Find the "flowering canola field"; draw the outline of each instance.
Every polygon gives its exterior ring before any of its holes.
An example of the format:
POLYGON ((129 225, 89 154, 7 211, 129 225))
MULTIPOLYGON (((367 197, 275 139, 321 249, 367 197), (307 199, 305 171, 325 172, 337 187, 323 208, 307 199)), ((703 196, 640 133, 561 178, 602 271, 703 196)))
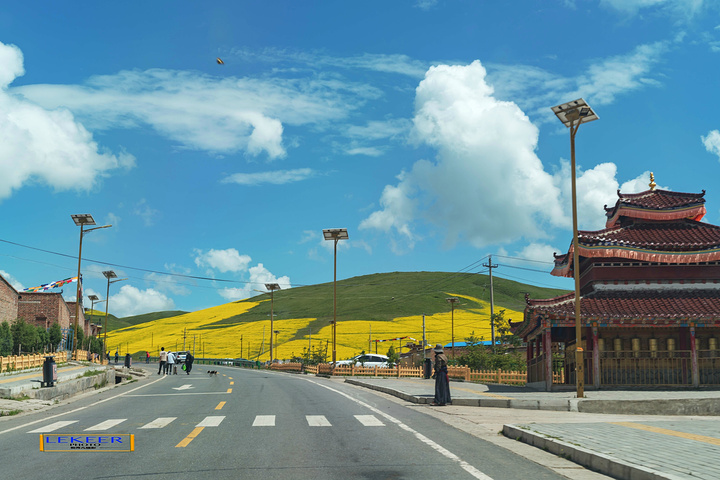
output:
MULTIPOLYGON (((268 300, 256 301, 246 300, 226 304, 186 314, 157 320, 109 332, 107 338, 108 347, 111 353, 118 349, 121 354, 150 351, 151 355, 157 356, 161 346, 169 350, 193 350, 196 357, 221 358, 245 358, 263 361, 269 360, 270 320, 216 326, 212 324, 224 319, 239 315, 268 300)), ((337 359, 349 358, 363 351, 374 351, 377 343, 377 353, 386 354, 391 344, 397 349, 401 342, 374 342, 400 337, 410 337, 422 342, 423 326, 423 315, 396 318, 392 321, 373 321, 361 320, 339 321, 337 327, 337 359)), ((473 331, 476 337, 490 340, 490 304, 474 297, 457 294, 449 294, 462 299, 452 315, 450 311, 425 316, 425 327, 427 342, 432 345, 450 343, 454 337, 454 342, 463 342, 473 331)), ((286 359, 301 355, 310 345, 314 349, 327 348, 328 358, 332 357, 332 330, 329 324, 310 336, 310 324, 316 318, 276 319, 272 328, 278 331, 275 358, 286 359)), ((522 312, 505 309, 505 320, 522 320, 522 312)), ((502 308, 496 307, 496 312, 502 308)))

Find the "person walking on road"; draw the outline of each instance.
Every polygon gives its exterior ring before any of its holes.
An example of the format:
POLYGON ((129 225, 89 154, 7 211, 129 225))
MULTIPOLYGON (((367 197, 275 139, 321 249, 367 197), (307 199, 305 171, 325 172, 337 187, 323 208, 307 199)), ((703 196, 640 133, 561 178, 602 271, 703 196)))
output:
POLYGON ((437 406, 444 406, 447 404, 452 403, 449 389, 448 364, 447 358, 444 353, 443 348, 441 344, 437 344, 434 349, 435 355, 435 391, 434 402, 430 405, 437 406))
POLYGON ((146 364, 150 364, 149 363, 150 356, 149 351, 146 351, 146 364))
POLYGON ((191 370, 192 370, 192 366, 194 361, 194 356, 188 352, 186 356, 185 363, 185 370, 188 375, 189 375, 191 370))
POLYGON ((159 359, 159 368, 158 375, 162 373, 166 374, 167 372, 166 366, 167 358, 167 352, 165 352, 164 347, 162 347, 160 352, 159 359))
POLYGON ((175 362, 175 355, 173 352, 169 352, 167 358, 167 366, 168 374, 177 374, 177 369, 175 362))
POLYGON ((119 358, 119 354, 118 350, 116 350, 115 355, 115 364, 118 364, 119 358))

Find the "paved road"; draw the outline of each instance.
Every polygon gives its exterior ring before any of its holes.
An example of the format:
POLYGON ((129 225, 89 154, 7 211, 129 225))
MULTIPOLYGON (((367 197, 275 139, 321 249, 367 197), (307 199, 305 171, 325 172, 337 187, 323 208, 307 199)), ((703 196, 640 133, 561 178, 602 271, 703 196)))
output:
POLYGON ((564 477, 494 444, 477 438, 438 419, 369 391, 336 380, 216 366, 219 376, 209 376, 204 372, 210 367, 198 366, 193 375, 153 376, 141 382, 122 386, 48 410, 0 420, 0 448, 3 453, 2 478, 56 478, 111 479, 139 478, 168 479, 228 478, 303 479, 415 479, 419 478, 556 479, 564 477), (54 433, 130 433, 135 435, 136 452, 131 453, 43 453, 39 451, 39 434, 54 433))

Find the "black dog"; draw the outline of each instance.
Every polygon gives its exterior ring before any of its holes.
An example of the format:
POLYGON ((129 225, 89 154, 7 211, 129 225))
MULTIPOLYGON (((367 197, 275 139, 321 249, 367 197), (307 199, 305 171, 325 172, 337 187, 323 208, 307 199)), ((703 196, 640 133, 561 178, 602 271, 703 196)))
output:
POLYGON ((216 375, 219 373, 215 370, 208 370, 207 373, 211 376, 216 375))

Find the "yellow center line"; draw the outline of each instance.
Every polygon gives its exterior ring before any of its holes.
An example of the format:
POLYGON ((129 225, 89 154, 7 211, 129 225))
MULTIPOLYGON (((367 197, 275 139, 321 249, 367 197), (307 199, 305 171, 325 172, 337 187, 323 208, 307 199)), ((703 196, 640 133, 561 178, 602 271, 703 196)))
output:
POLYGON ((716 445, 720 445, 720 438, 711 437, 683 432, 657 427, 630 422, 610 422, 610 424, 657 433, 683 438, 716 445))
POLYGON ((227 393, 232 393, 232 388, 228 388, 227 393))
POLYGON ((233 380, 233 377, 227 377, 231 380, 233 380))
POLYGON ((230 385, 234 385, 234 381, 232 381, 231 380, 230 385))
POLYGON ((225 404, 226 403, 225 401, 221 401, 215 408, 215 410, 221 410, 225 404))
POLYGON ((176 446, 176 448, 182 447, 186 447, 194 438, 198 436, 201 431, 205 428, 203 427, 196 427, 188 436, 179 443, 176 446))

